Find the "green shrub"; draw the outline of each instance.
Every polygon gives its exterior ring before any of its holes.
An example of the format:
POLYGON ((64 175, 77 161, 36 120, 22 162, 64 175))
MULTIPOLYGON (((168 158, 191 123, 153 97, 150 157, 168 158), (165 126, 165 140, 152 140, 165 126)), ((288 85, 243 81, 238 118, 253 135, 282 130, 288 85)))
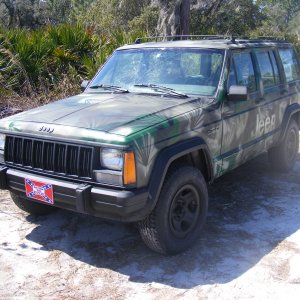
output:
POLYGON ((51 93, 56 90, 62 80, 65 82, 67 77, 72 84, 77 83, 78 87, 81 80, 85 78, 91 78, 114 50, 118 47, 124 44, 133 42, 141 34, 118 31, 114 32, 110 35, 102 34, 98 34, 91 28, 78 24, 73 25, 67 24, 56 26, 50 26, 31 31, 23 29, 6 29, 0 28, 0 94, 16 94, 22 96, 36 96, 40 94, 51 93))

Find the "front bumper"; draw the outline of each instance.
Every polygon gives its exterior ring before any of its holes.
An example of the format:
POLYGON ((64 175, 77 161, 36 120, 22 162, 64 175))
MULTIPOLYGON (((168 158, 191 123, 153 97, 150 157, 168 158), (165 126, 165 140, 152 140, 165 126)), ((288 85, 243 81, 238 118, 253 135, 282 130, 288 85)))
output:
MULTIPOLYGON (((72 182, 33 174, 9 168, 3 166, 0 169, 0 189, 7 189, 21 196, 26 197, 24 181, 26 177, 36 181, 45 182, 53 185, 54 206, 66 209, 109 219, 121 221, 132 222, 143 219, 149 212, 147 211, 149 194, 147 190, 116 190, 98 187, 87 184, 79 184, 72 182)), ((27 198, 29 202, 36 200, 27 198)))

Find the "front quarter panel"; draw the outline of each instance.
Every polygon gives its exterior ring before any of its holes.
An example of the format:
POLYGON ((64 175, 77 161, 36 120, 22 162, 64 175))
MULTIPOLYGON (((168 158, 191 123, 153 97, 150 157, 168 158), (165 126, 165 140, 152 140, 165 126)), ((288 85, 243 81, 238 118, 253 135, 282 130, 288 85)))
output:
POLYGON ((142 187, 147 186, 151 175, 154 164, 161 151, 177 144, 183 141, 189 140, 196 137, 200 138, 203 143, 207 145, 207 149, 212 158, 219 156, 220 152, 221 136, 222 135, 221 124, 220 104, 216 103, 213 99, 208 104, 204 106, 198 101, 191 103, 190 110, 175 117, 168 116, 168 110, 164 115, 160 115, 162 121, 155 127, 145 129, 133 135, 128 137, 130 139, 129 143, 134 147, 136 155, 137 176, 138 180, 138 187, 142 187))

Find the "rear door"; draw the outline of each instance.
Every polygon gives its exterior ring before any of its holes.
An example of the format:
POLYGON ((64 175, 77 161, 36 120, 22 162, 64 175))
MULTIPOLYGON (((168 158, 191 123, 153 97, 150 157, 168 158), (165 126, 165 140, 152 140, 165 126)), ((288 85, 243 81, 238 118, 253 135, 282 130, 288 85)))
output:
POLYGON ((282 66, 282 72, 284 81, 284 85, 282 87, 282 94, 280 104, 280 109, 278 113, 279 114, 278 119, 278 127, 282 124, 284 114, 286 110, 287 106, 291 105, 295 103, 300 103, 300 64, 295 51, 292 47, 287 47, 283 48, 279 48, 278 51, 280 66, 282 66))
POLYGON ((256 119, 257 120, 255 133, 253 137, 261 139, 260 151, 263 151, 271 147, 276 141, 276 137, 279 136, 280 126, 279 118, 281 106, 280 105, 280 99, 282 98, 283 88, 283 79, 280 75, 278 64, 278 59, 276 56, 276 48, 258 48, 254 50, 257 64, 258 74, 261 85, 261 95, 258 112, 256 119))

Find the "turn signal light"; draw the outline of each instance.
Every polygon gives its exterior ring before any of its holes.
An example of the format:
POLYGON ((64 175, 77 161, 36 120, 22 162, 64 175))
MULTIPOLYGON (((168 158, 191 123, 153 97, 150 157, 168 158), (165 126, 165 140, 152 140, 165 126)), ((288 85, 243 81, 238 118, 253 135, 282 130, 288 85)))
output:
POLYGON ((123 181, 125 185, 134 184, 136 183, 136 170, 135 157, 134 152, 125 152, 124 155, 124 164, 123 177, 123 181))

